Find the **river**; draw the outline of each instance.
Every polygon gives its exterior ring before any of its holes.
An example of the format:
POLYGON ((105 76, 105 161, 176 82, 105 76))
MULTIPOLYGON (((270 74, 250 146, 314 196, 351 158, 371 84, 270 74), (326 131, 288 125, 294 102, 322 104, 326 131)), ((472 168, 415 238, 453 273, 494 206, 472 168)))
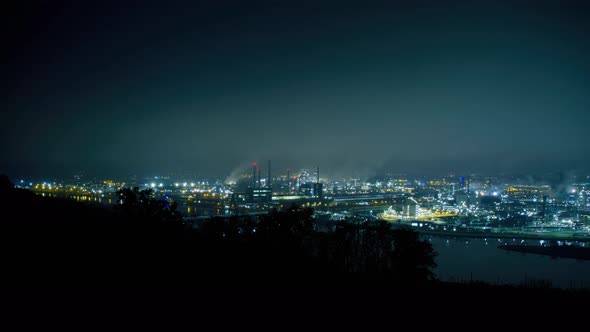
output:
MULTIPOLYGON (((547 256, 509 251, 498 249, 498 245, 506 243, 511 244, 520 244, 523 240, 517 239, 507 239, 459 238, 436 236, 426 236, 438 253, 436 260, 438 265, 435 270, 436 276, 442 281, 462 281, 479 280, 496 284, 519 284, 527 281, 543 279, 551 281, 554 286, 564 288, 590 288, 590 261, 586 261, 567 258, 554 258, 547 256)), ((529 240, 529 244, 539 244, 539 241, 529 240)))

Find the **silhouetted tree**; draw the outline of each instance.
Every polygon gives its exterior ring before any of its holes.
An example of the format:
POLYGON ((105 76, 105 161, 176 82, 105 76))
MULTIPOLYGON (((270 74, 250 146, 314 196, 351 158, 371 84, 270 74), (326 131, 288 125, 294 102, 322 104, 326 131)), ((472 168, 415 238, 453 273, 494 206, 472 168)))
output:
POLYGON ((3 174, 1 174, 0 177, 0 190, 1 192, 5 192, 15 187, 14 186, 14 185, 10 180, 7 175, 3 174))
POLYGON ((279 211, 275 209, 271 210, 269 214, 261 216, 257 226, 257 235, 261 237, 272 238, 278 238, 282 240, 289 239, 301 239, 305 236, 311 234, 314 230, 313 209, 309 208, 302 208, 294 204, 284 211, 279 211))
POLYGON ((434 280, 432 269, 436 266, 434 259, 436 254, 429 242, 420 239, 418 233, 409 229, 392 229, 391 224, 385 221, 369 222, 347 220, 339 224, 334 234, 335 244, 335 252, 334 257, 339 264, 336 265, 340 271, 358 273, 378 278, 396 280, 413 283, 434 280))
POLYGON ((398 229, 391 232, 393 240, 393 251, 390 252, 393 269, 397 274, 397 277, 403 280, 412 282, 429 281, 434 280, 434 274, 432 270, 436 266, 435 259, 436 254, 430 242, 419 239, 419 233, 410 229, 398 229))
POLYGON ((133 188, 134 189, 126 188, 117 191, 117 196, 119 199, 115 208, 128 216, 135 219, 139 219, 143 221, 161 221, 178 224, 181 223, 181 215, 177 210, 177 202, 170 203, 165 200, 158 200, 153 197, 154 193, 152 189, 139 190, 138 186, 133 188))

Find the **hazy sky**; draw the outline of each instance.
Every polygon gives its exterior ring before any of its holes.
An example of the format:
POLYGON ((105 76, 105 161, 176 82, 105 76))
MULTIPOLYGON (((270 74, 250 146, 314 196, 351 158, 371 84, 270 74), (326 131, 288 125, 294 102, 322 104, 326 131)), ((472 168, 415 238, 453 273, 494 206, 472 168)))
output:
POLYGON ((590 7, 571 1, 465 1, 408 1, 358 2, 242 1, 181 2, 166 0, 153 5, 147 2, 72 1, 58 6, 59 1, 26 1, 2 13, 2 118, 0 171, 13 175, 69 175, 79 168, 98 175, 150 174, 181 171, 222 177, 241 164, 272 159, 276 169, 321 166, 329 175, 388 170, 399 172, 542 170, 584 168, 590 166, 590 7))

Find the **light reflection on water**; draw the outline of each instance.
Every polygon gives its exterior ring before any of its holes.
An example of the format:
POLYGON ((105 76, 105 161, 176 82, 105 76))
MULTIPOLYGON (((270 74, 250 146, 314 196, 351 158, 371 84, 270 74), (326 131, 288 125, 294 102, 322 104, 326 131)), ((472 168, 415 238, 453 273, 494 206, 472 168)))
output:
MULTIPOLYGON (((520 283, 525 280, 538 279, 551 280, 554 286, 566 288, 573 287, 579 287, 590 288, 590 261, 579 260, 568 258, 554 258, 547 256, 503 250, 496 248, 502 244, 519 244, 524 242, 520 239, 472 239, 429 236, 428 238, 439 255, 435 259, 438 265, 435 271, 437 278, 446 281, 452 280, 459 281, 480 280, 491 283, 512 284, 520 283)), ((528 244, 538 245, 540 241, 524 241, 528 244)))
POLYGON ((213 216, 230 213, 228 211, 220 208, 214 205, 201 204, 195 203, 183 203, 185 202, 179 204, 179 211, 185 216, 213 216))

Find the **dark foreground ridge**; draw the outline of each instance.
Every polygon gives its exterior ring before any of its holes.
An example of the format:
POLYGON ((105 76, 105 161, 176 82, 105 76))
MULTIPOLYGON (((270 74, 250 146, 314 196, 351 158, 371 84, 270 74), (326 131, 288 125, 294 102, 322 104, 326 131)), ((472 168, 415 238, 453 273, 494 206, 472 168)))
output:
POLYGON ((184 223, 174 204, 164 201, 155 200, 150 190, 124 189, 119 192, 119 203, 110 208, 63 199, 41 197, 27 190, 17 189, 4 177, 0 198, 2 206, 1 231, 2 258, 5 263, 5 286, 145 286, 166 287, 215 286, 284 286, 315 285, 323 287, 335 284, 396 282, 400 284, 421 284, 433 281, 434 251, 428 242, 420 240, 417 233, 407 230, 392 230, 386 222, 367 225, 344 223, 333 233, 316 232, 312 209, 294 206, 283 211, 273 211, 267 215, 252 217, 215 218, 194 224, 184 223))

